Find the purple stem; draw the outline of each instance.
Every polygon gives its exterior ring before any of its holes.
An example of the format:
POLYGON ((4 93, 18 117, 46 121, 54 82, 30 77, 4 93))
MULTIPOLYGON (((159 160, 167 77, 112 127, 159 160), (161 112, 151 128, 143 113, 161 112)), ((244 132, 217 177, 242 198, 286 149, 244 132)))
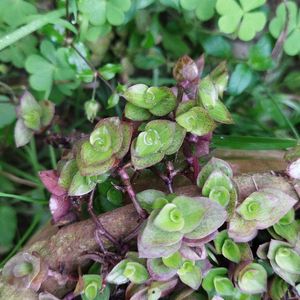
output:
POLYGON ((88 204, 88 211, 91 216, 93 220, 96 225, 97 230, 95 234, 95 236, 101 248, 101 250, 105 252, 105 249, 102 242, 101 237, 98 236, 98 232, 102 235, 103 235, 114 244, 117 245, 119 245, 118 241, 106 230, 100 220, 98 219, 93 210, 93 201, 94 197, 95 189, 91 192, 88 204))
POLYGON ((136 194, 131 184, 130 178, 125 168, 126 167, 122 167, 118 169, 118 173, 121 178, 122 181, 125 189, 129 196, 137 212, 142 219, 146 219, 147 218, 147 214, 145 210, 141 207, 137 199, 136 194))

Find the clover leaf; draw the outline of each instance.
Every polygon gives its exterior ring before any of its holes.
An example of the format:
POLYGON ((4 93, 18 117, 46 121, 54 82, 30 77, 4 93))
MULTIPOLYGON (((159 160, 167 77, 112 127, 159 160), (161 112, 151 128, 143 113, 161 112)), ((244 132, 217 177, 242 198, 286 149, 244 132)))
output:
POLYGON ((177 152, 181 146, 186 133, 185 129, 180 126, 174 122, 166 120, 155 120, 150 122, 146 125, 145 130, 139 134, 137 138, 133 142, 131 148, 131 159, 133 164, 136 169, 141 169, 146 168, 155 164, 159 162, 163 159, 165 155, 169 155, 173 154, 177 152))
POLYGON ((79 86, 79 82, 76 78, 76 74, 75 70, 71 67, 68 61, 68 48, 63 48, 55 49, 52 43, 46 40, 44 40, 41 44, 40 50, 42 55, 33 54, 28 57, 25 63, 25 67, 27 71, 31 74, 29 80, 31 86, 34 90, 41 91, 45 92, 45 98, 47 98, 51 91, 54 84, 58 88, 60 92, 66 95, 71 95, 73 89, 79 86))
POLYGON ((14 134, 15 142, 17 147, 21 147, 28 143, 33 135, 49 125, 53 119, 54 113, 54 104, 47 100, 45 100, 38 102, 35 99, 29 92, 25 92, 22 96, 20 100, 20 104, 17 108, 17 113, 18 119, 15 127, 14 134))
POLYGON ((30 15, 34 15, 37 11, 36 7, 32 4, 26 1, 22 0, 2 0, 0 3, 0 9, 1 13, 0 20, 8 24, 9 26, 16 27, 20 25, 25 22, 27 17, 30 15))
POLYGON ((237 33, 237 35, 240 39, 244 41, 248 41, 252 40, 255 36, 257 32, 262 31, 267 21, 265 13, 256 10, 260 7, 265 4, 266 0, 254 0, 250 1, 246 0, 239 0, 239 4, 236 0, 217 0, 216 7, 217 11, 221 16, 218 22, 219 27, 221 31, 227 34, 237 33))
POLYGON ((270 32, 274 38, 278 38, 282 31, 284 30, 287 16, 287 12, 289 15, 289 18, 287 30, 287 36, 284 42, 283 48, 286 53, 291 56, 296 55, 300 53, 300 47, 299 43, 300 35, 300 11, 296 3, 291 1, 287 1, 286 3, 282 3, 277 7, 276 11, 276 15, 270 23, 269 28, 270 32), (287 7, 287 11, 286 10, 287 7))
POLYGON ((183 8, 187 10, 191 10, 195 11, 195 13, 198 19, 202 21, 206 21, 210 19, 214 16, 214 10, 216 2, 216 0, 204 0, 200 1, 196 0, 180 0, 180 3, 183 8))
POLYGON ((99 26, 103 25, 107 22, 115 26, 121 25, 125 19, 125 12, 128 11, 131 5, 131 0, 79 0, 78 7, 79 11, 81 12, 83 16, 91 25, 95 26, 99 26))
POLYGON ((115 117, 103 119, 97 123, 94 130, 89 137, 79 141, 77 145, 75 145, 76 159, 79 171, 82 176, 89 176, 100 175, 105 173, 116 165, 119 160, 125 156, 129 149, 132 133, 132 125, 126 122, 122 122, 119 118, 115 117))
POLYGON ((20 40, 12 46, 9 47, 1 51, 1 53, 0 60, 4 62, 10 62, 15 66, 19 68, 23 68, 27 57, 31 54, 36 53, 36 48, 37 40, 34 36, 30 35, 20 40))

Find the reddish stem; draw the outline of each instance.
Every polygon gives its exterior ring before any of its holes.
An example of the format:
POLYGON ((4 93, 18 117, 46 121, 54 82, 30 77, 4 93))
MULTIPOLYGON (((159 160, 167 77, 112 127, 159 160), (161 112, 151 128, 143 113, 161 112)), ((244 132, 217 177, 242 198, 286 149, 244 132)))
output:
POLYGON ((130 198, 137 212, 142 219, 146 219, 147 218, 147 214, 145 210, 141 207, 137 199, 136 194, 131 184, 130 178, 125 168, 127 167, 126 166, 119 168, 117 171, 123 183, 124 187, 130 198))

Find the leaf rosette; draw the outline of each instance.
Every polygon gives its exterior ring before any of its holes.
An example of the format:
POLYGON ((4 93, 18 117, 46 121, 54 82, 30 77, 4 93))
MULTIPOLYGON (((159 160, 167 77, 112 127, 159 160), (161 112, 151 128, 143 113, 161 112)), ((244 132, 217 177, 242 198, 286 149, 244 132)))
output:
POLYGON ((152 115, 161 117, 166 115, 175 109, 176 105, 176 98, 169 87, 149 87, 144 84, 137 84, 130 87, 124 92, 123 96, 128 102, 125 107, 125 114, 126 118, 136 121, 142 121, 149 120, 152 116, 152 115))
MULTIPOLYGON (((206 198, 196 197, 178 196, 172 199, 166 199, 167 203, 160 208, 153 209, 148 219, 145 223, 138 237, 138 249, 140 257, 149 258, 159 258, 169 256, 193 242, 201 246, 201 240, 204 240, 218 229, 226 220, 227 214, 224 208, 217 203, 206 198)), ((152 203, 156 203, 155 199, 152 203)))
POLYGON ((182 145, 186 132, 184 128, 173 122, 166 120, 156 120, 148 122, 146 126, 144 131, 140 133, 136 139, 132 141, 131 150, 131 159, 133 164, 136 169, 143 169, 151 166, 159 162, 163 159, 165 155, 170 155, 176 153, 182 145))
POLYGON ((232 179, 233 175, 232 169, 228 163, 220 159, 213 157, 202 169, 199 173, 197 179, 197 184, 202 190, 202 195, 208 197, 212 200, 217 202, 221 205, 227 209, 229 219, 231 217, 234 211, 236 204, 238 196, 236 188, 234 183, 232 179))
POLYGON ((54 104, 47 100, 45 100, 38 102, 35 99, 29 92, 25 92, 21 97, 19 106, 17 108, 17 113, 18 119, 15 128, 14 135, 16 146, 19 147, 26 145, 30 140, 34 134, 39 132, 45 127, 49 126, 54 116, 54 104))
MULTIPOLYGON (((193 134, 200 136, 206 135, 214 130, 216 126, 216 122, 228 124, 232 124, 233 120, 227 108, 220 100, 222 98, 228 82, 228 74, 225 62, 223 62, 216 67, 210 74, 201 80, 198 85, 198 95, 195 100, 191 100, 180 103, 176 111, 176 119, 177 123, 193 134)), ((181 74, 176 73, 179 77, 181 74)))
POLYGON ((18 288, 22 289, 27 288, 37 291, 39 290, 41 285, 48 275, 48 267, 46 263, 39 257, 34 255, 27 252, 21 252, 11 258, 4 266, 2 270, 2 276, 4 280, 9 284, 13 285, 18 288))
POLYGON ((299 249, 290 244, 286 242, 275 240, 272 239, 270 243, 267 243, 260 245, 257 251, 258 256, 262 259, 268 259, 274 272, 280 277, 288 283, 293 286, 300 281, 300 256, 299 249))
POLYGON ((261 265, 257 263, 253 262, 244 262, 246 263, 241 263, 235 271, 234 278, 236 284, 239 289, 243 292, 249 294, 259 294, 265 292, 267 289, 267 272, 265 268, 261 265))
POLYGON ((82 140, 75 146, 76 158, 79 171, 82 176, 93 176, 100 175, 105 173, 117 165, 120 160, 125 156, 129 149, 133 130, 130 123, 121 121, 118 117, 111 117, 99 121, 94 130, 89 137, 82 140))
POLYGON ((233 216, 229 222, 228 234, 235 242, 245 242, 249 241, 255 237, 259 229, 265 229, 274 225, 286 214, 290 211, 297 201, 293 198, 281 191, 276 189, 265 188, 253 193, 248 197, 237 207, 233 216))

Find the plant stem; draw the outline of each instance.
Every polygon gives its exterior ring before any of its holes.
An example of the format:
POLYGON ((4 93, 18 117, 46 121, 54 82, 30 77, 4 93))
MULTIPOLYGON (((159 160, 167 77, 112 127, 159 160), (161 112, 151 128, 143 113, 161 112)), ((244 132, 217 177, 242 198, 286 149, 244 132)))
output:
POLYGON ((11 33, 4 36, 0 39, 0 51, 16 42, 17 41, 34 32, 41 28, 47 24, 52 23, 56 20, 63 16, 65 14, 65 10, 63 9, 59 9, 40 16, 36 19, 25 25, 16 30, 11 33))
MULTIPOLYGON (((94 197, 95 189, 91 192, 89 199, 88 206, 88 211, 91 216, 93 220, 96 225, 97 229, 101 235, 103 235, 114 244, 117 245, 118 243, 118 242, 105 228, 101 222, 97 217, 94 212, 93 207, 93 201, 94 197)), ((97 242, 98 240, 102 251, 105 252, 105 249, 101 240, 101 238, 98 239, 96 234, 97 242)))
POLYGON ((137 199, 136 194, 131 184, 129 175, 128 174, 125 168, 127 167, 125 166, 118 169, 118 171, 119 176, 120 176, 126 190, 137 212, 142 219, 146 219, 147 218, 147 214, 145 210, 141 207, 137 199))

